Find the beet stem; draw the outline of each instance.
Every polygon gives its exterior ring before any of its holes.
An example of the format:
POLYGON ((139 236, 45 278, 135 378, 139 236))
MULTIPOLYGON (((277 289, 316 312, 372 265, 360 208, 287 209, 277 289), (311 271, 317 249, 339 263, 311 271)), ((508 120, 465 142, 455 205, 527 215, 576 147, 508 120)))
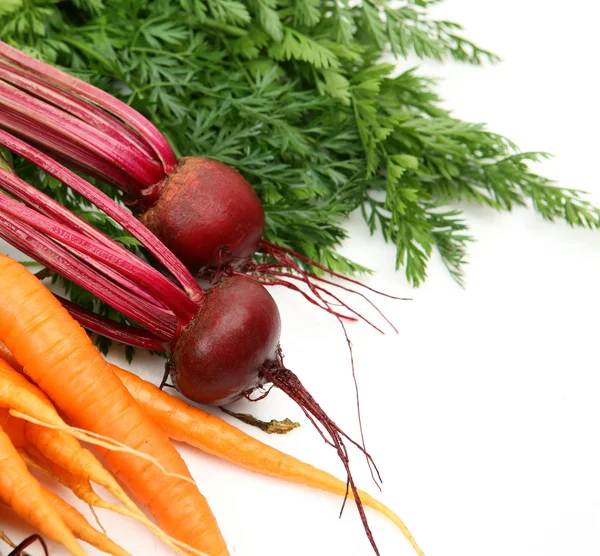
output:
POLYGON ((73 168, 85 171, 89 175, 115 187, 127 195, 133 194, 137 187, 130 177, 108 162, 85 150, 79 145, 70 142, 61 135, 38 123, 28 119, 8 109, 0 111, 0 127, 28 141, 44 152, 51 153, 56 160, 65 163, 73 168))
POLYGON ((101 109, 79 97, 70 93, 64 89, 42 79, 28 71, 14 64, 0 60, 0 77, 23 90, 75 116, 79 119, 90 123, 105 133, 120 141, 124 141, 136 149, 147 158, 153 158, 155 154, 134 132, 121 121, 101 109))
POLYGON ((128 317, 151 331, 158 336, 171 341, 177 328, 177 320, 174 315, 148 303, 130 291, 113 282, 80 260, 58 244, 30 226, 0 210, 0 236, 22 252, 61 275, 83 287, 128 317))
POLYGON ((38 77, 14 64, 0 60, 0 78, 43 101, 48 102, 54 106, 63 110, 83 121, 89 123, 101 131, 119 141, 124 142, 134 148, 144 157, 154 159, 154 153, 135 133, 119 120, 90 103, 50 83, 44 81, 38 77))
POLYGON ((190 299, 198 303, 205 301, 205 296, 191 274, 169 249, 128 211, 98 189, 49 157, 23 141, 7 133, 0 130, 0 144, 17 154, 25 158, 75 191, 80 194, 115 221, 143 244, 156 258, 179 282, 190 299))
MULTIPOLYGON (((48 235, 77 254, 83 254, 100 264, 97 268, 116 282, 120 283, 122 274, 129 279, 129 284, 122 284, 130 289, 134 286, 132 279, 144 286, 153 297, 166 301, 168 308, 180 318, 185 325, 196 315, 198 307, 181 290, 158 271, 128 251, 120 252, 118 244, 107 246, 71 229, 8 197, 0 195, 0 208, 41 232, 48 235), (114 272, 107 273, 104 268, 110 267, 114 272)), ((7 173, 0 170, 0 184, 3 175, 7 173)), ((142 290, 140 297, 146 297, 148 294, 142 290)))
POLYGON ((128 194, 138 188, 127 175, 111 164, 86 150, 82 147, 70 141, 60 134, 49 128, 9 109, 0 110, 0 126, 22 137, 28 138, 31 142, 52 153, 76 168, 82 169, 94 176, 128 194))
POLYGON ((99 315, 91 311, 87 310, 75 303, 59 296, 55 296, 73 317, 85 328, 90 331, 124 344, 139 348, 162 352, 166 351, 168 344, 155 335, 148 331, 130 326, 99 315))
POLYGON ((174 170, 177 164, 176 157, 163 135, 144 117, 126 104, 113 97, 109 94, 56 68, 38 60, 0 41, 0 55, 39 76, 45 81, 56 83, 65 89, 86 99, 128 124, 154 151, 163 164, 164 171, 167 175, 174 170))
POLYGON ((94 127, 49 104, 43 102, 0 79, 0 103, 16 112, 21 114, 48 127, 58 134, 62 135, 93 153, 113 163, 139 183, 148 186, 155 184, 165 176, 162 167, 149 158, 140 155, 137 150, 117 141, 94 127))

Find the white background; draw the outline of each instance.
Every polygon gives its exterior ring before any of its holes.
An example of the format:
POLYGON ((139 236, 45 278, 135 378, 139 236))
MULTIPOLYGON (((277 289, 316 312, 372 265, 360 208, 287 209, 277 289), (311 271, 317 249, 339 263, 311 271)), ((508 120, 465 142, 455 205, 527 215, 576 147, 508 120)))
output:
MULTIPOLYGON (((466 290, 458 288, 437 258, 431 262, 428 283, 414 291, 393 267, 395 251, 378 237, 370 238, 359 216, 348 222, 351 237, 342 250, 346 255, 377 271, 367 284, 392 293, 413 297, 412 302, 379 301, 401 332, 382 337, 360 324, 349 327, 355 353, 367 443, 384 476, 384 490, 379 497, 404 519, 428 556, 597 556, 600 552, 600 403, 600 385, 597 348, 599 310, 600 234, 544 222, 530 211, 520 209, 509 215, 471 207, 464 208, 478 242, 471 246, 466 290)), ((539 168, 562 185, 588 190, 600 205, 598 169, 600 124, 596 3, 591 0, 552 1, 546 0, 449 0, 437 10, 438 15, 465 24, 467 37, 504 57, 497 67, 474 68, 451 64, 425 64, 422 71, 444 78, 439 90, 457 117, 489 123, 489 128, 513 139, 525 150, 547 150, 556 156, 539 168)), ((341 501, 336 497, 255 475, 185 447, 180 448, 236 556, 371 555, 354 507, 350 506, 340 521, 337 516, 341 501)), ((347 349, 337 322, 286 291, 274 291, 285 323, 282 340, 286 361, 334 419, 354 435, 358 432, 347 349)), ((248 432, 281 449, 342 476, 341 464, 286 396, 275 391, 260 404, 235 406, 266 418, 287 416, 302 421, 302 428, 285 437, 272 437, 248 428, 248 432)), ((135 525, 104 513, 100 515, 111 536, 136 556, 169 554, 168 550, 135 525)), ((413 554, 400 533, 384 519, 369 511, 369 519, 383 556, 413 554)), ((134 368, 155 382, 160 378, 159 360, 139 357, 134 368)), ((364 461, 357 453, 352 459, 358 484, 375 495, 364 461)), ((7 528, 18 539, 26 530, 7 528)))

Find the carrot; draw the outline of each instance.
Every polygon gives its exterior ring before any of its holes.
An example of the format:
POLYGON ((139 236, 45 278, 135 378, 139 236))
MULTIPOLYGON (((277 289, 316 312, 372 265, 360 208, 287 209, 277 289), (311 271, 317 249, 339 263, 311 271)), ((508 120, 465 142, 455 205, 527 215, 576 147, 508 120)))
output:
MULTIPOLYGON (((161 390, 152 384, 131 373, 113 365, 113 370, 137 402, 156 423, 174 440, 186 443, 206 452, 255 472, 265 475, 319 489, 342 496, 348 495, 352 498, 352 491, 348 492, 346 483, 330 474, 261 442, 221 419, 189 404, 161 390)), ((386 506, 368 494, 359 490, 359 494, 363 504, 376 510, 387 517, 397 525, 419 555, 424 555, 412 535, 402 520, 386 506)))
POLYGON ((54 506, 67 526, 77 538, 85 542, 106 553, 112 554, 115 556, 131 556, 130 554, 106 536, 95 529, 91 526, 82 514, 50 490, 44 489, 46 496, 54 506))
MULTIPOLYGON (((70 420, 79 427, 110 437, 130 447, 158 458, 168 471, 190 477, 187 467, 167 437, 142 411, 92 344, 86 333, 71 317, 51 293, 24 267, 8 257, 0 254, 0 338, 14 355, 26 375, 42 389, 70 420)), ((150 462, 123 453, 101 450, 102 455, 120 480, 137 496, 168 534, 197 549, 215 556, 228 556, 228 551, 215 519, 205 499, 195 487, 186 481, 166 475, 150 462)))
MULTIPOLYGON (((25 441, 38 448, 44 456, 61 465, 74 474, 81 474, 105 488, 134 512, 141 512, 125 493, 115 480, 89 451, 83 448, 72 435, 60 430, 53 430, 31 423, 22 426, 20 433, 24 435, 23 439, 16 435, 19 428, 19 423, 14 423, 14 419, 1 412, 2 424, 11 429, 15 429, 13 433, 8 433, 14 443, 18 437, 19 447, 25 441)), ((36 386, 2 360, 0 360, 0 407, 27 412, 27 414, 58 427, 67 427, 66 423, 62 420, 45 394, 36 386)))
MULTIPOLYGON (((345 497, 347 492, 346 483, 330 474, 261 442, 223 420, 161 390, 154 385, 115 365, 111 365, 113 371, 136 401, 165 433, 174 440, 186 443, 199 449, 252 471, 287 481, 301 484, 345 497)), ((405 524, 393 511, 368 494, 359 490, 359 494, 363 503, 390 519, 401 531, 419 555, 423 553, 405 524)), ((13 356, 0 342, 0 356, 9 358, 13 356)), ((353 498, 351 490, 348 495, 353 498)))
MULTIPOLYGON (((71 531, 75 537, 106 553, 112 554, 115 556, 131 556, 128 552, 115 543, 105 535, 93 528, 82 514, 56 494, 42 486, 43 493, 56 510, 65 524, 71 531)), ((17 546, 5 536, 0 529, 0 539, 10 545, 13 549, 17 546)))
POLYGON ((107 501, 98 496, 92 487, 88 479, 73 474, 50 461, 34 449, 29 453, 23 452, 21 455, 29 467, 47 476, 56 480, 71 490, 76 496, 87 504, 98 521, 97 517, 93 509, 95 507, 110 511, 138 521, 151 530, 156 536, 162 540, 178 554, 185 556, 191 553, 200 556, 212 556, 191 547, 167 535, 159 528, 149 521, 146 517, 121 506, 107 501))
POLYGON ((21 370, 22 368, 12 353, 6 346, 3 342, 0 342, 0 359, 4 360, 10 367, 16 370, 21 370))
POLYGON ((9 506, 18 515, 40 531, 44 535, 60 543, 75 556, 84 556, 85 552, 78 544, 74 536, 64 523, 56 510, 46 498, 37 480, 31 475, 22 459, 4 431, 0 428, 0 496, 0 500, 9 506))

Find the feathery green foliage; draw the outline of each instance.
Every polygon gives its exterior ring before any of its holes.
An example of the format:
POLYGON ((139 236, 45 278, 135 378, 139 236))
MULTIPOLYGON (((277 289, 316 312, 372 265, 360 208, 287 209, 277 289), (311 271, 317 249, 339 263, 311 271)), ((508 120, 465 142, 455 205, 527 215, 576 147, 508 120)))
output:
MULTIPOLYGON (((401 60, 410 54, 437 60, 451 59, 478 65, 498 58, 462 37, 460 25, 431 18, 430 9, 439 0, 405 0, 400 2, 331 0, 226 0, 11 0, 3 2, 0 32, 2 39, 103 87, 145 114, 164 132, 178 155, 199 154, 220 160, 240 170, 261 195, 267 214, 267 239, 292 248, 345 274, 367 270, 335 253, 346 234, 342 220, 355 208, 361 211, 372 233, 379 232, 397 248, 396 267, 403 268, 411 284, 418 285, 426 278, 428 261, 436 249, 454 278, 461 284, 468 243, 472 240, 460 210, 448 206, 456 201, 466 201, 505 211, 528 203, 547 220, 562 219, 574 226, 599 227, 600 213, 587 203, 580 192, 557 187, 529 167, 544 154, 520 152, 514 144, 479 125, 461 121, 442 108, 433 81, 412 70, 397 75, 394 66, 380 62, 384 54, 401 60)), ((27 176, 73 209, 88 209, 80 199, 38 173, 27 176)), ((98 221, 111 235, 121 237, 123 232, 106 221, 98 221)))

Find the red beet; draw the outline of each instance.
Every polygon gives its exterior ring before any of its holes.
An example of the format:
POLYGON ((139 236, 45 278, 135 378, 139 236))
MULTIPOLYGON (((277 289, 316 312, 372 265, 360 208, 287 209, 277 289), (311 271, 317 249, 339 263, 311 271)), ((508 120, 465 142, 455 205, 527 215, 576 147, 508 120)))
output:
POLYGON ((257 194, 247 181, 234 169, 217 161, 196 157, 180 159, 176 168, 155 186, 145 191, 142 206, 143 210, 137 216, 186 266, 194 274, 208 267, 213 268, 228 266, 239 269, 248 261, 257 250, 264 231, 265 219, 263 207, 257 194))
POLYGON ((171 361, 172 365, 171 379, 178 390, 188 398, 197 402, 218 405, 225 405, 251 393, 266 381, 263 370, 276 365, 281 327, 279 312, 274 300, 263 286, 248 277, 232 277, 221 282, 208 293, 206 303, 200 313, 183 331, 174 344, 171 361))

